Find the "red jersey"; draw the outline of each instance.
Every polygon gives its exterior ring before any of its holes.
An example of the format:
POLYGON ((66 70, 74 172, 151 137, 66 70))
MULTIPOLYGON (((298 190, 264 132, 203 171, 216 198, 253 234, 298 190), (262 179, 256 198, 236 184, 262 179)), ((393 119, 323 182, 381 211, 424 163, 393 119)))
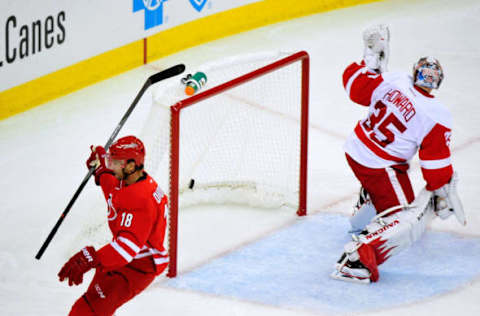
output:
POLYGON ((413 79, 404 73, 389 72, 380 74, 372 73, 362 64, 354 63, 347 67, 343 75, 343 84, 351 100, 361 105, 369 107, 368 117, 359 122, 345 144, 345 151, 357 162, 369 168, 384 168, 395 165, 406 164, 418 150, 422 172, 427 184, 427 190, 435 190, 449 182, 453 173, 449 148, 451 133, 451 115, 448 109, 431 95, 413 85, 413 79))
POLYGON ((169 261, 168 254, 164 247, 164 243, 167 221, 167 197, 154 180, 147 174, 137 182, 128 186, 111 174, 105 173, 100 176, 100 185, 108 205, 108 224, 113 236, 112 241, 96 252, 103 268, 107 270, 115 269, 128 264, 136 265, 142 268, 146 267, 150 271, 160 274, 166 267, 169 261))

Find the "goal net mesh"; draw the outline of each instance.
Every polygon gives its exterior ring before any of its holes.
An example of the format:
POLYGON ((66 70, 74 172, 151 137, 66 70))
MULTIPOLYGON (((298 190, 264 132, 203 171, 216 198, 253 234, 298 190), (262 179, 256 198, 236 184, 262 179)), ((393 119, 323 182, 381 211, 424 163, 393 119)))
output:
MULTIPOLYGON (((284 206, 298 208, 300 158, 301 72, 301 62, 295 62, 182 109, 180 113, 179 162, 179 207, 205 203, 226 203, 245 204, 256 207, 275 208, 284 206)), ((152 108, 141 135, 147 150, 145 167, 168 195, 170 191, 170 107, 187 97, 179 77, 154 90, 152 108)), ((207 77, 207 83, 199 93, 205 91, 288 56, 288 54, 275 52, 233 57, 200 66, 190 72, 203 71, 207 77)))

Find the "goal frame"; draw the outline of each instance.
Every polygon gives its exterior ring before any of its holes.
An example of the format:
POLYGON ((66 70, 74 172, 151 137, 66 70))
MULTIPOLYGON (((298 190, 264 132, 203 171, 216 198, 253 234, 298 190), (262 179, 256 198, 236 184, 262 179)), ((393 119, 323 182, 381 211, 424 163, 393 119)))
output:
POLYGON ((301 62, 301 102, 300 133, 300 156, 299 185, 299 202, 297 212, 298 217, 307 215, 307 171, 308 149, 308 120, 310 59, 307 51, 300 51, 241 76, 180 101, 170 107, 170 177, 169 208, 169 217, 168 248, 170 259, 167 276, 171 278, 175 277, 177 273, 178 214, 179 176, 180 146, 179 140, 180 138, 180 115, 182 110, 197 103, 238 86, 296 62, 301 62))

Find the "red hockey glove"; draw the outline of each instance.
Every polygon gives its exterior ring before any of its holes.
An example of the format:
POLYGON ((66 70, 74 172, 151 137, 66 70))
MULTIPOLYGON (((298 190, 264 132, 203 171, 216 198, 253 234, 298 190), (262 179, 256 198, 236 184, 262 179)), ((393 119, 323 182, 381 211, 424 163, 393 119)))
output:
POLYGON ((60 282, 67 278, 69 286, 82 284, 83 280, 83 275, 88 271, 101 265, 97 257, 95 249, 91 246, 87 246, 77 253, 66 262, 58 274, 60 282))
POLYGON ((100 186, 100 176, 105 173, 108 173, 113 174, 113 171, 107 168, 106 163, 106 153, 105 149, 101 146, 94 147, 93 144, 90 148, 92 152, 91 152, 90 156, 87 160, 86 164, 88 169, 95 166, 95 183, 100 186))

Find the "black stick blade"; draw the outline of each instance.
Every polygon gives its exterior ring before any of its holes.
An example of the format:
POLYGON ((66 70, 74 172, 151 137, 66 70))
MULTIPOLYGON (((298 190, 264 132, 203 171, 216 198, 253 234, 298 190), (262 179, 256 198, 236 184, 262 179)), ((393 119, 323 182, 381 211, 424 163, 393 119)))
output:
POLYGON ((165 79, 178 75, 184 72, 185 68, 185 64, 179 64, 174 66, 157 73, 149 77, 149 80, 151 84, 153 84, 165 79))

